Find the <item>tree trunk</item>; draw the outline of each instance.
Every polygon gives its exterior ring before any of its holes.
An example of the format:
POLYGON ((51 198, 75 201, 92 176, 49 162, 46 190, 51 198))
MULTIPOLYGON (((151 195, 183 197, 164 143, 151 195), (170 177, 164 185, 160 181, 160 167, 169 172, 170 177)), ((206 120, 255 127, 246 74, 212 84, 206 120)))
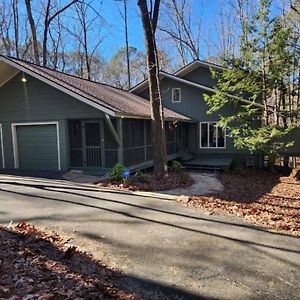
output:
POLYGON ((159 69, 155 36, 155 32, 157 23, 160 0, 156 0, 153 10, 153 13, 148 11, 147 0, 138 0, 138 5, 140 9, 145 38, 145 42, 147 55, 148 81, 149 81, 149 92, 151 108, 152 129, 153 135, 153 150, 154 168, 154 172, 159 173, 166 173, 167 171, 166 147, 165 138, 164 119, 162 102, 160 92, 159 69))
POLYGON ((26 8, 28 19, 30 25, 32 37, 33 51, 34 60, 36 64, 39 64, 39 53, 37 37, 36 26, 33 18, 31 6, 31 0, 25 0, 26 8))

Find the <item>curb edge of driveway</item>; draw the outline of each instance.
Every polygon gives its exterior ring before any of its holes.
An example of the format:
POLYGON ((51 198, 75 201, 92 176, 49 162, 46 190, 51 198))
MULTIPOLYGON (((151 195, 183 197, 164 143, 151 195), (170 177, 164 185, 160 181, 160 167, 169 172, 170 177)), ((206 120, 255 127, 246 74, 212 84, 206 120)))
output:
MULTIPOLYGON (((112 189, 106 188, 100 187, 102 188, 98 188, 99 191, 115 193, 121 193, 126 195, 141 196, 155 198, 159 198, 164 200, 177 201, 180 196, 176 195, 172 195, 163 193, 153 192, 135 191, 128 191, 120 189, 112 189)), ((96 186, 92 185, 90 185, 94 187, 96 186)))
POLYGON ((152 198, 158 198, 163 200, 176 201, 177 201, 180 196, 178 195, 174 195, 156 192, 136 191, 130 191, 119 189, 114 189, 102 187, 97 187, 97 185, 96 184, 86 183, 75 182, 70 180, 62 179, 52 179, 35 177, 27 176, 21 176, 15 175, 3 174, 2 178, 3 177, 8 179, 12 179, 12 177, 16 177, 21 180, 24 179, 28 179, 41 181, 50 180, 55 183, 62 184, 67 182, 73 185, 77 186, 94 188, 95 190, 96 191, 121 194, 135 196, 140 196, 152 198))

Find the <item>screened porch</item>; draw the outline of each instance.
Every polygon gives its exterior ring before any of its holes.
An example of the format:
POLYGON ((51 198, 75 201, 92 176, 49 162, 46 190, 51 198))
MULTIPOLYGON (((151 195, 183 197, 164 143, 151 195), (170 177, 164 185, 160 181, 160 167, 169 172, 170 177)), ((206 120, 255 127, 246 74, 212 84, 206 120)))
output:
MULTIPOLYGON (((70 168, 75 168, 93 170, 106 170, 111 168, 118 162, 129 168, 138 169, 151 166, 153 158, 153 151, 151 121, 140 119, 128 119, 106 118, 108 119, 90 120, 68 120, 69 140, 69 146, 70 168)), ((188 148, 188 123, 170 122, 165 122, 167 154, 169 159, 173 159, 178 157, 188 148)))

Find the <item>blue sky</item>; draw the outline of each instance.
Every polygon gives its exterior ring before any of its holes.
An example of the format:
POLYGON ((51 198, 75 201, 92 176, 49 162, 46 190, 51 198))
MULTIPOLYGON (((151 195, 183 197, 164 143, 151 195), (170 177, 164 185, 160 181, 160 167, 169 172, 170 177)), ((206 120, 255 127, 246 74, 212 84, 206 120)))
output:
MULTIPOLYGON (((124 22, 120 15, 120 9, 123 14, 123 1, 107 0, 95 0, 94 4, 99 7, 99 11, 106 21, 108 26, 105 32, 106 37, 101 48, 101 54, 106 58, 110 58, 119 48, 124 46, 125 42, 124 26, 124 22)), ((220 7, 228 5, 228 0, 191 0, 193 5, 193 17, 196 21, 198 16, 202 18, 202 30, 204 34, 217 43, 218 43, 217 34, 214 29, 215 22, 217 22, 216 15, 220 12, 220 7)), ((129 45, 137 48, 140 50, 144 50, 144 40, 143 31, 137 4, 137 0, 127 0, 128 12, 129 45)), ((276 15, 276 8, 282 0, 273 0, 273 6, 272 10, 276 15)), ((207 56, 207 50, 203 44, 202 49, 202 56, 207 56)), ((254 2, 257 0, 250 0, 254 2)))
MULTIPOLYGON (((124 46, 125 42, 124 22, 120 15, 120 9, 123 14, 123 1, 107 0, 102 0, 99 4, 99 10, 109 26, 109 29, 105 33, 106 37, 104 43, 105 47, 101 47, 101 52, 104 57, 108 58, 112 56, 119 48, 124 46)), ((137 4, 137 0, 128 0, 128 19, 129 41, 130 45, 139 49, 144 50, 144 39, 141 21, 137 4)), ((204 9, 205 20, 203 26, 210 27, 209 23, 210 23, 216 10, 218 4, 221 0, 211 0, 203 1, 204 5, 200 7, 200 0, 193 0, 195 7, 195 13, 200 12, 200 10, 204 9)))

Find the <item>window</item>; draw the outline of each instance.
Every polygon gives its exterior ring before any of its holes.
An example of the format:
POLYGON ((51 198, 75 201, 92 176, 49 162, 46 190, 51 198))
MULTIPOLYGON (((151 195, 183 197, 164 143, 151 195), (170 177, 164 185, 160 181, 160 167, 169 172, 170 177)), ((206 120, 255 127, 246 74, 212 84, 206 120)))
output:
POLYGON ((202 122, 204 123, 200 123, 200 148, 226 148, 226 135, 225 130, 219 127, 218 127, 216 122, 202 122))
POLYGON ((177 102, 181 102, 181 88, 173 88, 172 91, 172 102, 179 103, 177 102))

